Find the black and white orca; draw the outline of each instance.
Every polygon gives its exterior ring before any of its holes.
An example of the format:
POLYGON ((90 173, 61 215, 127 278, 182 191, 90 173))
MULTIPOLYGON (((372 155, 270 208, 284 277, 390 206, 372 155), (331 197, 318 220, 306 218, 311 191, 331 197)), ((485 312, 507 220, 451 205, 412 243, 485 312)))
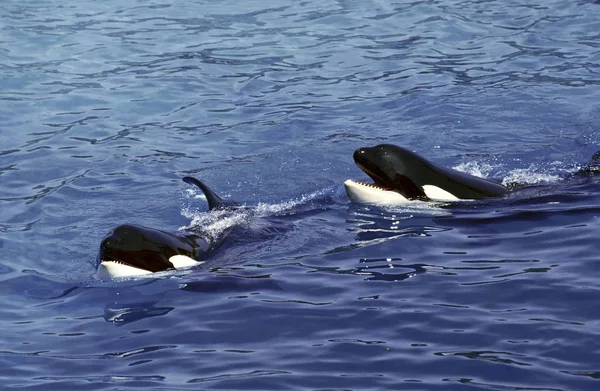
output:
MULTIPOLYGON (((134 225, 126 224, 117 227, 105 237, 101 243, 97 258, 98 264, 96 276, 101 279, 120 277, 142 276, 156 272, 189 267, 203 263, 209 254, 217 249, 221 243, 226 233, 214 238, 198 229, 185 235, 177 235, 156 229, 134 225)), ((185 177, 183 180, 200 188, 206 197, 210 210, 219 209, 232 209, 238 206, 234 201, 224 200, 212 191, 207 185, 192 177, 185 177)))
POLYGON ((507 193, 507 189, 500 184, 455 170, 437 165, 409 150, 399 146, 388 144, 382 144, 377 146, 357 149, 353 155, 356 165, 364 171, 375 183, 367 184, 351 180, 347 180, 344 184, 347 194, 352 201, 359 203, 399 204, 415 200, 454 201, 459 200, 478 199, 501 196, 507 193))

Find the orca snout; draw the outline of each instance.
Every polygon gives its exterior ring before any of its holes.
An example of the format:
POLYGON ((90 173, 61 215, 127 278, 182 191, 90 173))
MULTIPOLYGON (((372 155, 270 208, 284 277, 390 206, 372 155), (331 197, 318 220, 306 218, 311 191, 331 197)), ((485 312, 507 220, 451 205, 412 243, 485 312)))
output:
POLYGON ((354 152, 353 157, 355 161, 371 161, 380 159, 384 159, 388 153, 386 145, 379 145, 372 147, 365 147, 359 148, 354 152))
POLYGON ((361 147, 363 148, 359 148, 354 152, 353 157, 354 161, 358 163, 362 163, 371 161, 374 159, 376 159, 379 154, 379 152, 376 147, 361 147))
POLYGON ((353 158, 356 162, 356 160, 361 158, 365 153, 365 148, 360 148, 354 151, 353 158))

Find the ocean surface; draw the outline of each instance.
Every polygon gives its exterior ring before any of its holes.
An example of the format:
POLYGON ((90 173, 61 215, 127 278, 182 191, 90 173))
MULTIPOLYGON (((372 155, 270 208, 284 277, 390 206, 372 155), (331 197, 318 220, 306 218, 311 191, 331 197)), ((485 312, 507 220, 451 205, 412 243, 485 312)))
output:
POLYGON ((0 390, 600 390, 600 177, 575 174, 600 147, 600 2, 583 0, 243 1, 3 0, 0 15, 0 390), (381 143, 401 144, 439 164, 498 181, 516 189, 504 198, 441 204, 417 202, 405 206, 385 207, 352 204, 344 193, 343 180, 367 178, 352 162, 353 150, 381 143), (198 226, 217 232, 233 228, 220 249, 200 267, 142 278, 102 281, 94 278, 99 241, 113 228, 125 222, 175 232, 198 226), (207 182, 219 195, 249 206, 236 213, 209 213, 201 193, 180 180, 188 174, 207 182))

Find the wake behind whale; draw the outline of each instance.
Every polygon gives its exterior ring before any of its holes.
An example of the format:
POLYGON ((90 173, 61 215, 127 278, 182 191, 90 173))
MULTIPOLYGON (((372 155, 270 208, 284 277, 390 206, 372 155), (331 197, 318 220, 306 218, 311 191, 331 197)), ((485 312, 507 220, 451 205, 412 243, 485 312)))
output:
MULTIPOLYGON (((221 247, 222 243, 237 226, 245 229, 242 242, 264 240, 269 236, 281 234, 290 224, 277 215, 285 216, 318 213, 331 206, 309 208, 303 212, 297 210, 299 205, 310 204, 322 198, 329 191, 319 191, 305 196, 300 199, 275 205, 261 204, 251 208, 220 197, 201 181, 187 176, 183 180, 201 190, 209 205, 209 213, 188 212, 186 217, 193 219, 191 223, 175 234, 156 229, 128 224, 118 226, 102 241, 97 258, 98 264, 97 275, 100 279, 149 275, 156 272, 185 268, 201 264, 221 247), (265 232, 271 232, 259 238, 251 233, 258 221, 266 225, 265 232), (270 217, 267 219, 254 219, 254 217, 270 217)), ((503 197, 511 191, 507 186, 453 169, 437 165, 404 148, 384 143, 375 147, 358 149, 354 154, 355 164, 373 179, 374 184, 365 184, 351 180, 345 182, 345 189, 350 200, 359 203, 370 203, 386 205, 405 205, 412 201, 421 201, 411 205, 437 205, 426 201, 439 201, 476 200, 503 197)), ((572 175, 580 177, 592 175, 600 171, 600 153, 595 153, 589 164, 572 175)), ((327 199, 325 204, 331 204, 331 200, 327 199)))
POLYGON ((260 203, 252 207, 221 198, 204 183, 192 177, 184 177, 183 181, 196 187, 188 192, 196 199, 195 191, 199 189, 209 205, 208 211, 185 207, 181 212, 191 220, 189 224, 172 233, 157 229, 130 224, 124 224, 117 227, 106 236, 101 243, 97 258, 97 268, 96 277, 100 279, 145 276, 158 272, 187 268, 203 264, 210 257, 222 246, 223 242, 235 232, 241 232, 240 236, 233 234, 235 242, 243 242, 264 240, 288 230, 290 225, 288 220, 290 215, 319 213, 323 211, 323 202, 328 203, 329 189, 309 193, 297 199, 275 204, 260 203))
MULTIPOLYGON (((197 265, 203 263, 206 258, 218 248, 231 229, 222 229, 215 234, 197 227, 182 235, 178 235, 152 228, 129 224, 125 224, 117 227, 105 237, 101 243, 97 259, 98 265, 96 276, 101 279, 117 277, 125 277, 140 276, 172 269, 179 269, 197 265)), ((233 210, 239 208, 239 204, 229 200, 224 200, 203 183, 193 177, 184 177, 183 180, 200 188, 206 197, 210 210, 233 210)))

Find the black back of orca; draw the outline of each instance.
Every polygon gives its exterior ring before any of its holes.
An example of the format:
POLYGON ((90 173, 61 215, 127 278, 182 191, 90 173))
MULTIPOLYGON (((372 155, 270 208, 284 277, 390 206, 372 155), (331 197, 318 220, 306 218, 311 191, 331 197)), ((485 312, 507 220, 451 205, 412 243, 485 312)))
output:
POLYGON ((501 185, 497 183, 446 167, 439 166, 428 161, 431 171, 430 175, 426 175, 421 185, 430 184, 441 188, 446 189, 460 199, 479 199, 489 197, 494 197, 501 196, 507 193, 507 189, 501 185))

